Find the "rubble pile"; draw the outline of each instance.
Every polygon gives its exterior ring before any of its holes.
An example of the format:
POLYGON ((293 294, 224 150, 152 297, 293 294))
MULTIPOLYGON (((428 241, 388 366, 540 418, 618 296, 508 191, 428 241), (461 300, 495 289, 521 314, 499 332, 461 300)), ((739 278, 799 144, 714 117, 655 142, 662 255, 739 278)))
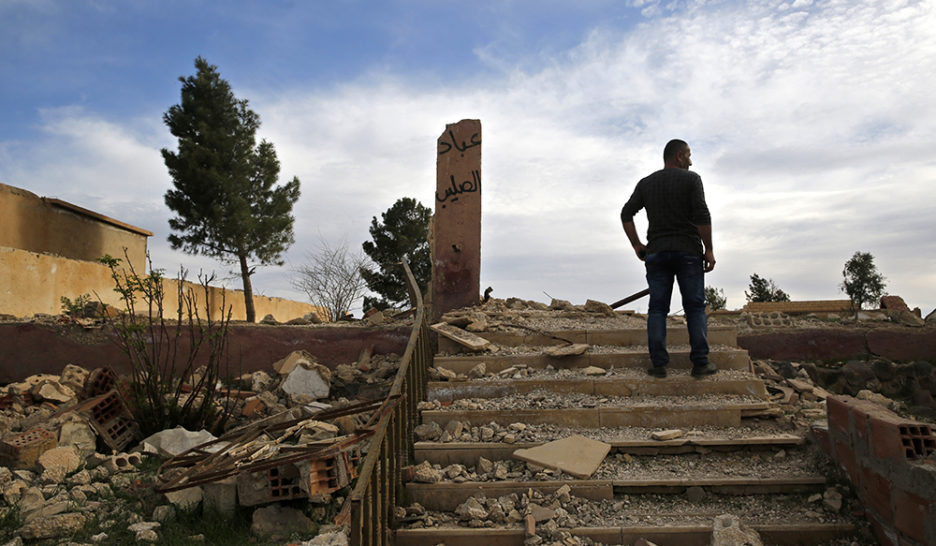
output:
MULTIPOLYGON (((162 530, 182 512, 211 511, 229 517, 252 509, 253 534, 283 541, 293 532, 309 534, 336 514, 356 473, 371 432, 381 416, 378 411, 399 365, 397 355, 372 355, 368 349, 357 362, 329 370, 306 351, 295 351, 266 370, 242 375, 230 387, 218 386, 222 404, 233 412, 220 439, 205 430, 168 429, 143 439, 124 400, 119 379, 108 367, 91 370, 69 364, 60 375, 40 374, 2 387, 0 394, 0 532, 0 544, 63 539, 94 528, 89 541, 103 544, 114 540, 161 541, 162 530), (307 509, 280 507, 279 500, 307 499, 307 509), (193 463, 202 465, 201 481, 185 473, 193 463), (222 453, 231 464, 217 472, 222 453), (176 478, 185 475, 189 481, 182 488, 176 478), (354 402, 358 396, 374 402, 354 402)), ((347 544, 345 532, 336 528, 320 533, 315 544, 347 544)))

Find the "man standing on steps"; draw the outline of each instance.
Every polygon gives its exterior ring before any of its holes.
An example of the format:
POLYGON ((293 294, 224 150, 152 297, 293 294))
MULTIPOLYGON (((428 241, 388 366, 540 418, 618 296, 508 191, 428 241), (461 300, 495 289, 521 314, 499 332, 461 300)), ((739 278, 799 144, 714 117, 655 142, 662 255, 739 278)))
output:
POLYGON ((639 181, 633 193, 621 211, 621 219, 624 230, 638 258, 645 263, 650 295, 647 326, 649 351, 652 365, 646 372, 653 377, 666 377, 669 357, 666 347, 666 322, 670 306, 674 278, 678 281, 690 338, 692 370, 692 377, 701 377, 715 373, 718 369, 708 360, 707 324, 704 293, 704 272, 713 271, 715 264, 711 231, 711 217, 705 200, 702 182, 699 175, 688 170, 692 164, 690 148, 684 140, 672 140, 663 148, 664 168, 639 181), (634 215, 642 208, 646 208, 649 223, 646 246, 641 242, 633 222, 634 215))

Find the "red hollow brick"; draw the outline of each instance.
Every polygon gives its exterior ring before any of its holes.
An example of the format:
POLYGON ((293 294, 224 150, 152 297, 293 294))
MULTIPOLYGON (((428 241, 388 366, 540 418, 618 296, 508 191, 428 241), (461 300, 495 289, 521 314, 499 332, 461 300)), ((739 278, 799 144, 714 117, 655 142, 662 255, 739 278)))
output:
POLYGON ((880 546, 900 546, 898 540, 898 534, 895 528, 882 521, 878 518, 870 514, 868 518, 872 526, 876 538, 880 546))
POLYGON ((894 491, 895 525, 900 532, 919 542, 926 542, 926 522, 930 514, 930 501, 905 491, 899 490, 894 491))
POLYGON ((827 398, 827 411, 830 430, 839 434, 846 438, 850 437, 850 411, 848 403, 850 397, 836 396, 831 396, 827 398))
POLYGON ((907 456, 907 451, 903 445, 902 442, 899 424, 890 419, 886 419, 879 415, 870 417, 871 442, 873 455, 877 458, 885 458, 906 460, 907 456))
POLYGON ((840 441, 835 441, 835 458, 839 465, 846 473, 852 482, 857 485, 860 480, 857 461, 854 451, 850 445, 840 441))
POLYGON ((867 507, 871 509, 887 524, 893 524, 893 513, 891 505, 891 492, 889 480, 882 476, 872 469, 862 464, 860 470, 859 488, 861 496, 867 507))

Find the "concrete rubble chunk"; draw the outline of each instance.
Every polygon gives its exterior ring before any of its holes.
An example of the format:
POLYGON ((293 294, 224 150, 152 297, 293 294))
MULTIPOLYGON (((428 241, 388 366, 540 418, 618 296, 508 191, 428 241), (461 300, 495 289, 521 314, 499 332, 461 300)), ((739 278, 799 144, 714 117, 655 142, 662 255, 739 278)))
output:
POLYGON ((549 309, 553 310, 566 311, 571 311, 576 309, 569 301, 566 300, 556 299, 554 297, 549 305, 549 309))
POLYGON ((428 461, 425 461, 414 468, 414 481, 420 483, 436 483, 442 480, 442 475, 441 471, 434 468, 428 461))
POLYGON ((414 433, 419 441, 435 441, 439 439, 443 431, 440 425, 434 422, 430 423, 426 423, 415 426, 414 433))
POLYGON ((758 533, 754 530, 746 526, 742 526, 739 519, 735 516, 728 514, 724 514, 716 517, 713 523, 713 528, 711 546, 764 546, 758 533))
POLYGON ((535 503, 530 503, 528 507, 530 515, 532 515, 536 523, 538 523, 552 519, 556 517, 556 511, 549 508, 541 506, 535 503))
POLYGON ((435 368, 438 372, 440 376, 443 380, 449 381, 453 381, 457 379, 457 374, 453 371, 441 366, 436 366, 435 368))
POLYGON ((449 339, 456 342, 470 350, 477 352, 486 350, 491 345, 490 341, 465 330, 458 328, 447 323, 442 322, 429 326, 432 330, 449 339))
POLYGON ((176 514, 176 510, 174 506, 170 504, 163 505, 155 506, 151 518, 152 519, 159 522, 166 522, 175 518, 176 514))
POLYGON ((264 371, 260 370, 250 373, 250 378, 251 390, 254 392, 260 392, 268 390, 272 388, 275 381, 271 376, 264 371))
POLYGON ((515 450, 513 454, 515 458, 547 468, 559 470, 578 478, 586 479, 594 473, 611 449, 611 445, 579 435, 574 435, 566 438, 546 443, 537 447, 515 450))
POLYGON ((298 366, 302 364, 312 364, 317 362, 317 357, 304 350, 297 350, 290 353, 282 359, 272 364, 273 371, 282 376, 288 375, 291 372, 298 366))
POLYGON ((78 453, 79 457, 84 458, 95 452, 97 436, 90 424, 84 418, 74 415, 71 420, 64 423, 59 432, 58 447, 71 447, 78 453))
POLYGON ((480 362, 468 371, 467 376, 470 379, 476 379, 483 378, 486 374, 486 362, 480 362))
POLYGON ((458 515, 461 520, 470 520, 474 519, 483 520, 488 517, 488 512, 482 504, 474 497, 469 497, 465 502, 456 507, 455 514, 458 515))
POLYGON ((339 529, 330 531, 327 530, 323 531, 321 529, 318 535, 306 542, 302 543, 302 546, 348 546, 349 543, 347 534, 339 529))
POLYGON ((823 504, 826 509, 834 513, 839 513, 841 510, 843 502, 843 496, 836 488, 828 488, 823 495, 823 504))
POLYGON ((42 453, 37 460, 38 464, 43 470, 47 471, 53 468, 59 468, 63 470, 65 474, 73 472, 78 469, 82 461, 73 447, 56 447, 42 453))
POLYGON ((33 512, 40 510, 45 504, 45 498, 38 487, 29 487, 22 491, 18 504, 21 513, 28 515, 33 512))
POLYGON ((655 440, 662 441, 670 440, 679 438, 684 436, 685 432, 680 429, 669 429, 671 430, 656 431, 651 434, 651 438, 655 440))
POLYGON ((32 387, 30 391, 35 399, 43 400, 60 403, 68 402, 76 397, 75 392, 70 388, 60 383, 56 380, 45 380, 32 387))
POLYGON ((27 540, 41 540, 52 539, 72 535, 82 528, 86 521, 86 516, 81 513, 72 512, 53 516, 46 518, 38 518, 27 523, 18 530, 21 537, 27 540))
POLYGON ((67 364, 60 375, 59 381, 62 385, 67 387, 76 393, 80 392, 83 388, 88 376, 90 372, 82 367, 71 364, 67 364))
POLYGON ((167 500, 177 508, 184 511, 192 511, 197 508, 203 498, 203 489, 197 486, 175 491, 168 492, 164 494, 167 500))
POLYGON ((288 396, 295 401, 301 403, 329 397, 331 374, 326 367, 316 363, 298 365, 287 375, 280 388, 288 396))
POLYGON ((586 312, 601 314, 607 316, 615 316, 614 310, 606 303, 594 300, 588 299, 585 304, 584 308, 586 312))
POLYGON ((206 430, 193 432, 179 426, 173 429, 169 429, 158 432, 148 437, 142 441, 144 452, 154 453, 163 458, 169 458, 180 454, 194 447, 218 439, 206 430))
POLYGON ((589 346, 588 344, 568 344, 570 345, 555 346, 551 346, 545 349, 544 353, 553 357, 576 356, 584 354, 588 350, 589 346))
POLYGON ((586 375, 591 376, 602 376, 608 373, 606 369, 594 366, 588 366, 581 371, 586 375))
POLYGON ((313 521, 297 509, 276 504, 255 509, 252 518, 251 533, 256 536, 267 537, 271 540, 284 540, 294 533, 311 533, 315 527, 313 521))

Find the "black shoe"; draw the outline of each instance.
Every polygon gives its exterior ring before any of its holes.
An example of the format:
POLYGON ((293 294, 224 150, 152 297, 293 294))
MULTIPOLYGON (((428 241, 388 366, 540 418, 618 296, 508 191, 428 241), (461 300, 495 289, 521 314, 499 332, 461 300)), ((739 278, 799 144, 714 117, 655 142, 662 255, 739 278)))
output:
POLYGON ((699 378, 710 375, 715 374, 718 370, 714 363, 710 362, 704 365, 698 366, 694 365, 691 371, 692 377, 699 378))
POLYGON ((665 366, 652 366, 647 369, 647 375, 658 378, 663 378, 667 377, 667 371, 665 366))

